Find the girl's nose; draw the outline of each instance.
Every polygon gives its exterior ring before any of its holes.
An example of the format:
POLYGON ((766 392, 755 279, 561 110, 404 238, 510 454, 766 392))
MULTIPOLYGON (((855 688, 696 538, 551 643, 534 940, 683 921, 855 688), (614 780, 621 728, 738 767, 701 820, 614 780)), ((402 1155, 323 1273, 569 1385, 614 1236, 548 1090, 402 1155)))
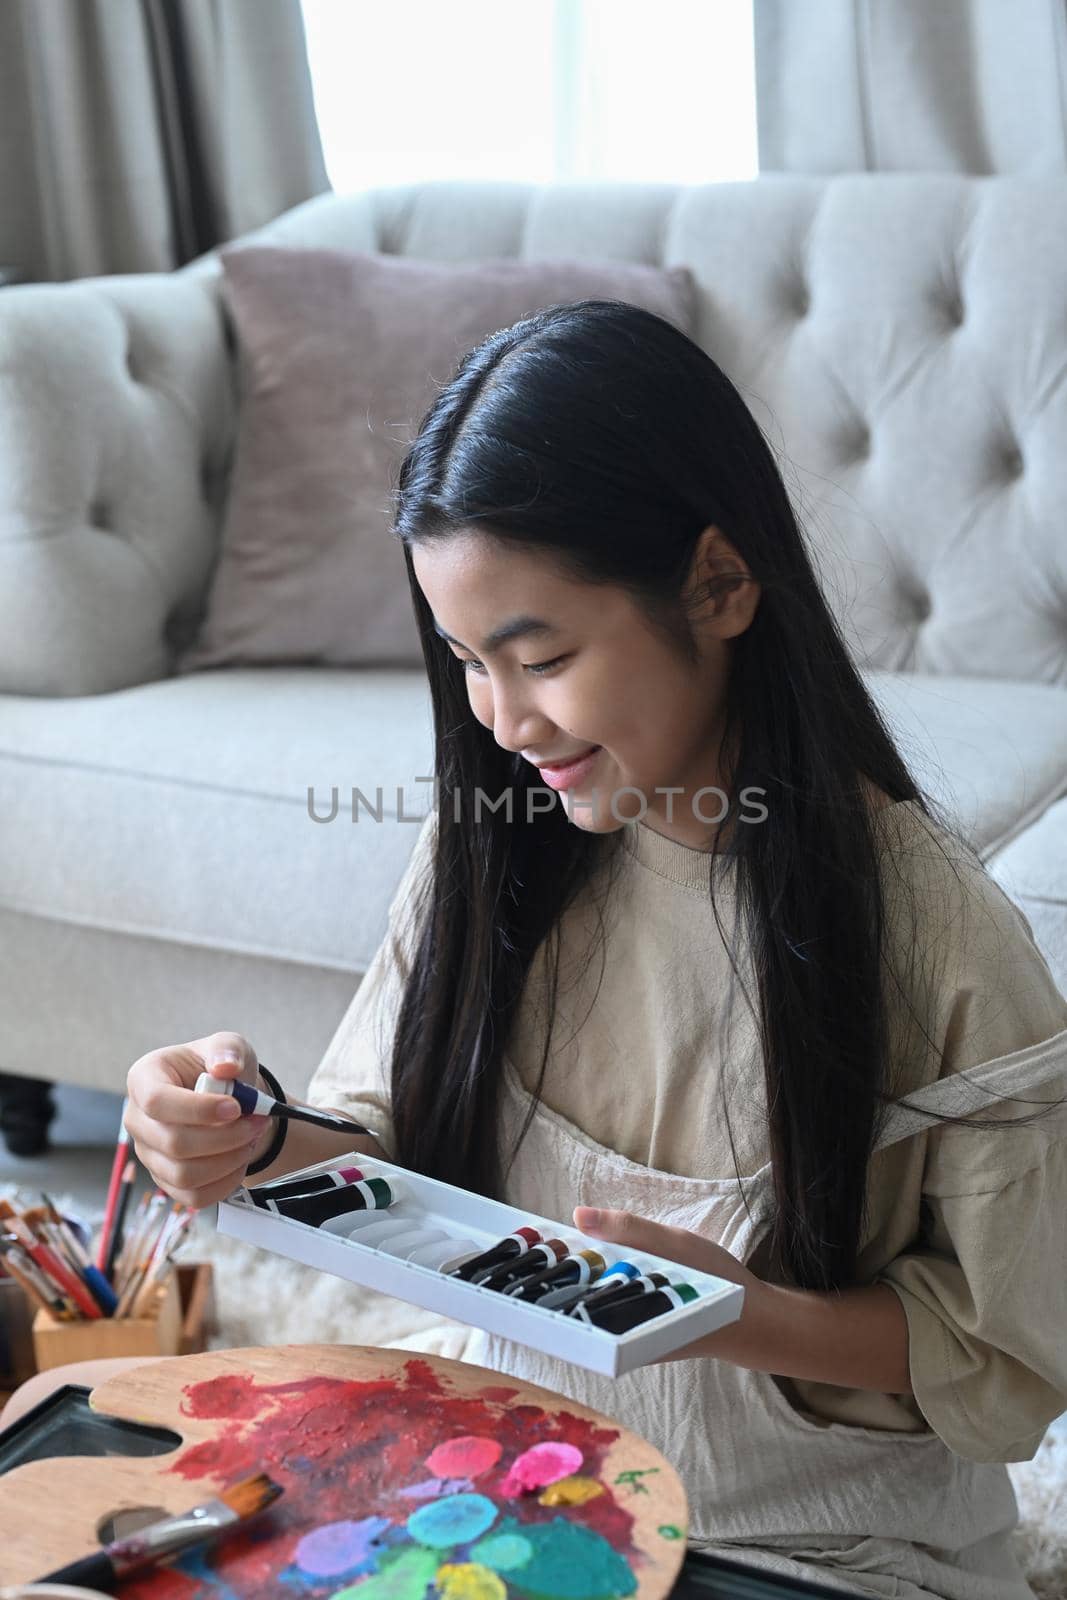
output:
POLYGON ((543 748, 551 740, 553 724, 519 695, 502 696, 498 693, 494 700, 492 729, 496 743, 511 753, 520 753, 525 749, 543 748))

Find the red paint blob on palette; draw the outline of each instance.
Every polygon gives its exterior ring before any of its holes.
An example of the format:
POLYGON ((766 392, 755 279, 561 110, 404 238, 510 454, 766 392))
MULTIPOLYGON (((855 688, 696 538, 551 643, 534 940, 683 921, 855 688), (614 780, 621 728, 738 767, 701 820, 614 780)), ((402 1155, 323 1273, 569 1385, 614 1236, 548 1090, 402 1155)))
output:
POLYGON ((264 1520, 122 1589, 125 1600, 261 1600, 277 1594, 296 1600, 353 1600, 365 1585, 365 1600, 420 1600, 436 1591, 446 1600, 475 1600, 452 1569, 480 1569, 478 1594, 500 1600, 614 1600, 635 1594, 642 1555, 632 1541, 635 1519, 602 1468, 621 1431, 604 1423, 527 1402, 508 1405, 517 1390, 501 1384, 464 1394, 452 1393, 429 1363, 413 1358, 398 1372, 364 1381, 319 1376, 263 1385, 238 1374, 188 1386, 182 1408, 188 1416, 220 1419, 215 1439, 182 1449, 170 1470, 192 1483, 208 1474, 231 1481, 260 1470, 282 1485, 284 1493, 264 1520), (580 1480, 572 1504, 566 1491, 580 1480))
POLYGON ((426 1464, 431 1473, 440 1478, 475 1478, 490 1470, 501 1459, 502 1447, 495 1438, 467 1435, 450 1440, 436 1447, 427 1458, 426 1464))

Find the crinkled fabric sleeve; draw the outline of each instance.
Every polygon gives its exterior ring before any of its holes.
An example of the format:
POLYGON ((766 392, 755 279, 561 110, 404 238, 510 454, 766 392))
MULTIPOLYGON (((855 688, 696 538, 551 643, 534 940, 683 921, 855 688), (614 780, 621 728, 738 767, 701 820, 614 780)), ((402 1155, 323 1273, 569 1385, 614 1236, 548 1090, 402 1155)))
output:
POLYGON ((310 1082, 306 1103, 336 1109, 356 1118, 374 1131, 390 1158, 395 1152, 390 1097, 392 1046, 399 1009, 414 950, 416 904, 432 870, 435 813, 431 811, 422 826, 389 909, 386 935, 378 949, 310 1082))
POLYGON ((1036 946, 1026 917, 987 879, 971 912, 955 925, 964 945, 954 966, 955 985, 947 1010, 941 1078, 1006 1058, 1038 1056, 1034 1082, 1004 1101, 980 1093, 966 1125, 930 1124, 922 1184, 920 1247, 895 1257, 879 1275, 901 1299, 908 1323, 910 1373, 916 1402, 933 1430, 960 1456, 980 1462, 1032 1460, 1050 1422, 1067 1408, 1067 1106, 1054 1104, 1067 1098, 1067 1005, 1036 946), (994 1118, 1008 1126, 984 1129, 971 1124, 994 1118), (1049 1105, 1028 1127, 1013 1124, 1049 1105))

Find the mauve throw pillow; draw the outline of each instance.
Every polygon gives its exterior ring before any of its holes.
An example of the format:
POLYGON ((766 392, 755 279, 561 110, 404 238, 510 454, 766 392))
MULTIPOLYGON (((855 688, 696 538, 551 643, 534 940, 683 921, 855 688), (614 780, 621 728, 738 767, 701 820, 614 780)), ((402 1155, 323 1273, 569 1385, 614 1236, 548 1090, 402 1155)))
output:
POLYGON ((218 560, 199 637, 180 661, 179 671, 241 663, 319 662, 337 665, 420 665, 422 658, 400 542, 391 529, 391 500, 400 461, 436 391, 453 373, 463 354, 487 335, 540 308, 586 298, 622 299, 656 312, 691 334, 694 322, 694 283, 687 268, 662 269, 614 262, 486 260, 460 265, 372 254, 246 247, 223 252, 224 292, 237 332, 241 397, 237 448, 218 560))

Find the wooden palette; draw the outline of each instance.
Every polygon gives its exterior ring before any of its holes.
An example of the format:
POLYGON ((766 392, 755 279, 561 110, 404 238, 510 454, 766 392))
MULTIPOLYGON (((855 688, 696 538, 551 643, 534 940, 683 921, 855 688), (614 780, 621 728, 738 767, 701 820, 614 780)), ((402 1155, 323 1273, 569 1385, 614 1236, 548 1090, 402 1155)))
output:
POLYGON ((24 1582, 96 1549, 99 1528, 118 1511, 148 1506, 167 1514, 185 1511, 245 1477, 263 1470, 286 1492, 261 1518, 170 1568, 125 1584, 122 1595, 154 1600, 270 1600, 357 1600, 611 1600, 614 1595, 656 1600, 671 1590, 685 1555, 687 1501, 676 1472, 657 1450, 614 1420, 542 1388, 470 1364, 403 1351, 334 1344, 215 1351, 142 1365, 114 1377, 92 1392, 94 1411, 171 1429, 183 1439, 179 1449, 157 1457, 60 1458, 28 1463, 0 1478, 0 1581, 24 1582))

